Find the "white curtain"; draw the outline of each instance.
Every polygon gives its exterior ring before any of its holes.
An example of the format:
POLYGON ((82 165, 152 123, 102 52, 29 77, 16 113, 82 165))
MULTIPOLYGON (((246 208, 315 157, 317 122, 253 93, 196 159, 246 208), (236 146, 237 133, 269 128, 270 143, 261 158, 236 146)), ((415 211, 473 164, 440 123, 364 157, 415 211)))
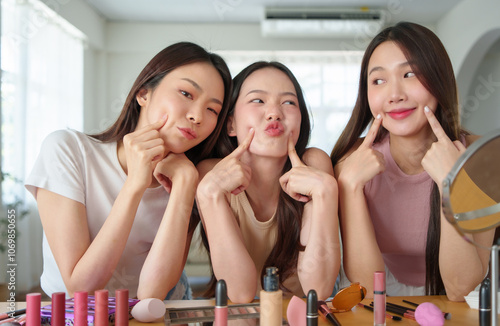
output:
MULTIPOLYGON (((24 188, 23 181, 30 172, 39 152, 41 143, 50 132, 60 129, 70 128, 83 131, 83 57, 84 37, 81 33, 38 0, 1 0, 2 31, 1 40, 1 57, 2 80, 1 84, 2 104, 2 166, 2 172, 11 175, 2 184, 2 203, 5 205, 15 200, 21 200, 29 211, 27 215, 21 218, 21 212, 16 210, 16 222, 17 226, 15 254, 15 292, 20 293, 25 292, 38 285, 42 269, 41 245, 42 231, 34 199, 24 188)), ((0 267, 6 268, 6 253, 1 253, 0 267)), ((0 284, 8 275, 2 270, 0 276, 0 284)), ((0 219, 6 214, 6 209, 2 208, 0 219)))
POLYGON ((336 141, 344 128, 350 116, 356 100, 358 89, 359 73, 363 51, 218 51, 226 61, 233 77, 249 64, 259 60, 278 61, 286 65, 294 74, 302 88, 311 116, 312 132, 309 147, 317 147, 330 154, 336 141))

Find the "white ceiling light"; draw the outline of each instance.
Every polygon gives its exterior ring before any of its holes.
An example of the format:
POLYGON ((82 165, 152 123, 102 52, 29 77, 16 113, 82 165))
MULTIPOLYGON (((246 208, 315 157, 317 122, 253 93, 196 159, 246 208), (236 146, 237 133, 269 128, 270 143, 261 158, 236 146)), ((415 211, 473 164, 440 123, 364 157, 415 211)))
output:
POLYGON ((264 37, 353 37, 362 34, 372 35, 378 32, 383 26, 385 22, 385 15, 383 10, 370 10, 365 8, 357 9, 314 8, 284 8, 276 7, 274 8, 266 8, 265 18, 261 23, 261 32, 264 37))

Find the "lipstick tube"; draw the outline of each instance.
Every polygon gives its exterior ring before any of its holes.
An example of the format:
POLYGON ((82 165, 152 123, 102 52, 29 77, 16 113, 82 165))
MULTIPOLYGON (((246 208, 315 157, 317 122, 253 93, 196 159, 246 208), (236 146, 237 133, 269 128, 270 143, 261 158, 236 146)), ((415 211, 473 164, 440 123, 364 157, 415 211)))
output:
POLYGON ((489 278, 485 278, 481 284, 479 292, 479 326, 487 326, 491 325, 491 287, 489 278))
POLYGON ((216 283, 215 298, 216 302, 214 312, 214 326, 227 326, 228 313, 227 298, 227 288, 226 283, 222 278, 216 283))
POLYGON ((318 324, 318 302, 316 290, 312 289, 308 292, 307 299, 307 304, 306 325, 308 326, 317 326, 318 324))
POLYGON ((108 299, 109 294, 107 289, 103 289, 101 290, 96 290, 94 294, 95 296, 95 326, 107 326, 109 323, 109 319, 108 315, 109 309, 108 305, 109 305, 108 299))
POLYGON ((41 325, 41 315, 40 311, 41 305, 41 294, 39 293, 30 293, 26 295, 26 304, 27 302, 26 311, 27 317, 26 321, 26 325, 29 326, 36 326, 41 325))
POLYGON ((88 292, 84 291, 78 291, 74 293, 74 326, 87 326, 88 324, 88 292))
POLYGON ((57 292, 52 294, 51 299, 52 297, 51 316, 51 325, 54 326, 64 326, 65 324, 65 301, 66 299, 65 292, 57 292))
POLYGON ((374 326, 386 326, 386 302, 385 275, 385 271, 378 271, 374 273, 374 326))

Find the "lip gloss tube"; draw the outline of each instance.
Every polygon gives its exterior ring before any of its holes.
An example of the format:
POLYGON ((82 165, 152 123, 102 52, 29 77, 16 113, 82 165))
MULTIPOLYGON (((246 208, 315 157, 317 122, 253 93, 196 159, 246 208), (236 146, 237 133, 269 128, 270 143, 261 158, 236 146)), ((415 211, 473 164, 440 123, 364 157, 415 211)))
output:
POLYGON ((228 311, 227 300, 227 288, 226 283, 222 278, 216 283, 215 298, 216 302, 214 312, 214 326, 227 326, 228 311))
POLYGON ((385 271, 378 271, 374 273, 374 316, 374 326, 386 326, 386 300, 385 275, 385 271))

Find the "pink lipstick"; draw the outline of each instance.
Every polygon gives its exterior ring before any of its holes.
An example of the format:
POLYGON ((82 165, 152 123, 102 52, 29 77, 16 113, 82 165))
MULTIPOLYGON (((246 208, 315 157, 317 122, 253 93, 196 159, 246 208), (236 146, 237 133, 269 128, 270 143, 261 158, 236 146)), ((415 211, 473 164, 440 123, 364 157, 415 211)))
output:
POLYGON ((413 113, 415 109, 413 108, 409 108, 411 109, 396 109, 387 113, 391 118, 396 120, 400 120, 404 119, 413 113))
POLYGON ((191 140, 197 138, 197 135, 195 131, 189 128, 182 128, 178 127, 178 129, 181 133, 186 139, 191 140))

